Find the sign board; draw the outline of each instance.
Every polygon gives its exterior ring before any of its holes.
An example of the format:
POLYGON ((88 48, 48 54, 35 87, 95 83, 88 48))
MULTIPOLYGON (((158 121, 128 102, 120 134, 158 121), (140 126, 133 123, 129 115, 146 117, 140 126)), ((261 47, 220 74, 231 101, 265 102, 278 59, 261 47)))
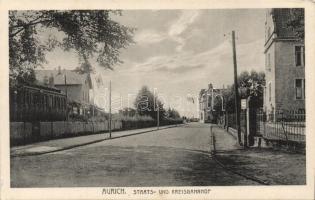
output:
POLYGON ((247 99, 241 99, 241 109, 243 110, 247 109, 247 99))

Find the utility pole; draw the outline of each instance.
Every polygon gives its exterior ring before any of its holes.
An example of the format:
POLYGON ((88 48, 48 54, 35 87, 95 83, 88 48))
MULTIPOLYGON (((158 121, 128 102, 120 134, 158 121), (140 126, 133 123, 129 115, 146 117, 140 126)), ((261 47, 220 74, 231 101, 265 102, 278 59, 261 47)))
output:
POLYGON ((214 93, 213 95, 214 90, 212 86, 211 93, 211 109, 213 112, 214 108, 214 93))
POLYGON ((112 121, 111 110, 111 80, 109 83, 109 134, 111 139, 111 134, 112 130, 111 126, 112 122, 111 124, 112 121))
POLYGON ((67 83, 66 73, 65 71, 64 77, 65 87, 66 101, 66 121, 68 121, 68 98, 67 83))
POLYGON ((93 103, 92 112, 92 116, 95 117, 95 93, 94 86, 92 86, 93 94, 93 103))
POLYGON ((232 31, 232 37, 233 55, 234 73, 234 83, 235 97, 236 121, 238 140, 239 144, 241 144, 241 137, 240 120, 240 111, 239 94, 238 88, 237 73, 237 64, 236 55, 235 38, 235 31, 232 31))
POLYGON ((160 122, 159 115, 159 106, 157 101, 157 97, 156 97, 157 111, 157 129, 159 129, 160 122))

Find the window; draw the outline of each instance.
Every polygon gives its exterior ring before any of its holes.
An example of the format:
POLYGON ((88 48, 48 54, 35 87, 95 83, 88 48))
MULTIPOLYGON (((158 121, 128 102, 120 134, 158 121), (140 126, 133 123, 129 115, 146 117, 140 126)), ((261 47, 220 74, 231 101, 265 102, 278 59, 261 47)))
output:
POLYGON ((208 108, 210 108, 212 103, 212 100, 210 94, 208 97, 208 108))
POLYGON ((296 79, 295 82, 295 96, 297 100, 305 99, 305 80, 303 79, 296 79))
POLYGON ((296 66, 304 66, 305 58, 304 46, 295 46, 295 60, 296 66))

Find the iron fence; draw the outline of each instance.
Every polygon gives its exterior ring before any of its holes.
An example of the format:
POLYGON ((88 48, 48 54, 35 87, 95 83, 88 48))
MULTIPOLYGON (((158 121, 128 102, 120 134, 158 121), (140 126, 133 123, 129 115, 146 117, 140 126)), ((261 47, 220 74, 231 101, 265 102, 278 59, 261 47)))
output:
POLYGON ((286 141, 301 142, 305 142, 305 121, 306 117, 304 108, 299 110, 276 110, 273 112, 267 114, 261 110, 257 111, 257 133, 263 137, 270 140, 279 140, 286 141))

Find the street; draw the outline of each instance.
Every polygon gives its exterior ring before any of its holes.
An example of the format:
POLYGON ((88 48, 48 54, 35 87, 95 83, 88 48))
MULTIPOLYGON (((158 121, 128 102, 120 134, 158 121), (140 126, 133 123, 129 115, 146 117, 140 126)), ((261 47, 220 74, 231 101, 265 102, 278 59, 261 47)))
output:
MULTIPOLYGON (((136 186, 188 186, 243 185, 257 185, 258 183, 246 179, 240 176, 227 171, 215 162, 210 155, 210 124, 192 123, 186 125, 126 137, 109 140, 58 152, 34 156, 20 157, 11 157, 11 187, 67 187, 136 186)), ((233 141, 232 136, 227 134, 224 138, 233 141)))
POLYGON ((304 24, 310 20, 313 7, 308 2, 287 6, 285 1, 275 7, 268 3, 227 2, 219 6, 212 6, 210 1, 194 6, 187 2, 159 2, 160 7, 141 5, 128 6, 117 4, 103 6, 92 2, 88 6, 72 4, 60 5, 56 8, 46 5, 40 9, 16 5, 4 6, 4 21, 7 25, 4 53, 3 113, 0 190, 0 199, 40 199, 48 188, 65 191, 45 195, 50 199, 102 199, 106 198, 155 199, 314 199, 314 169, 310 151, 313 143, 309 123, 308 91, 312 76, 308 72, 311 48, 304 35, 312 35, 304 24))

